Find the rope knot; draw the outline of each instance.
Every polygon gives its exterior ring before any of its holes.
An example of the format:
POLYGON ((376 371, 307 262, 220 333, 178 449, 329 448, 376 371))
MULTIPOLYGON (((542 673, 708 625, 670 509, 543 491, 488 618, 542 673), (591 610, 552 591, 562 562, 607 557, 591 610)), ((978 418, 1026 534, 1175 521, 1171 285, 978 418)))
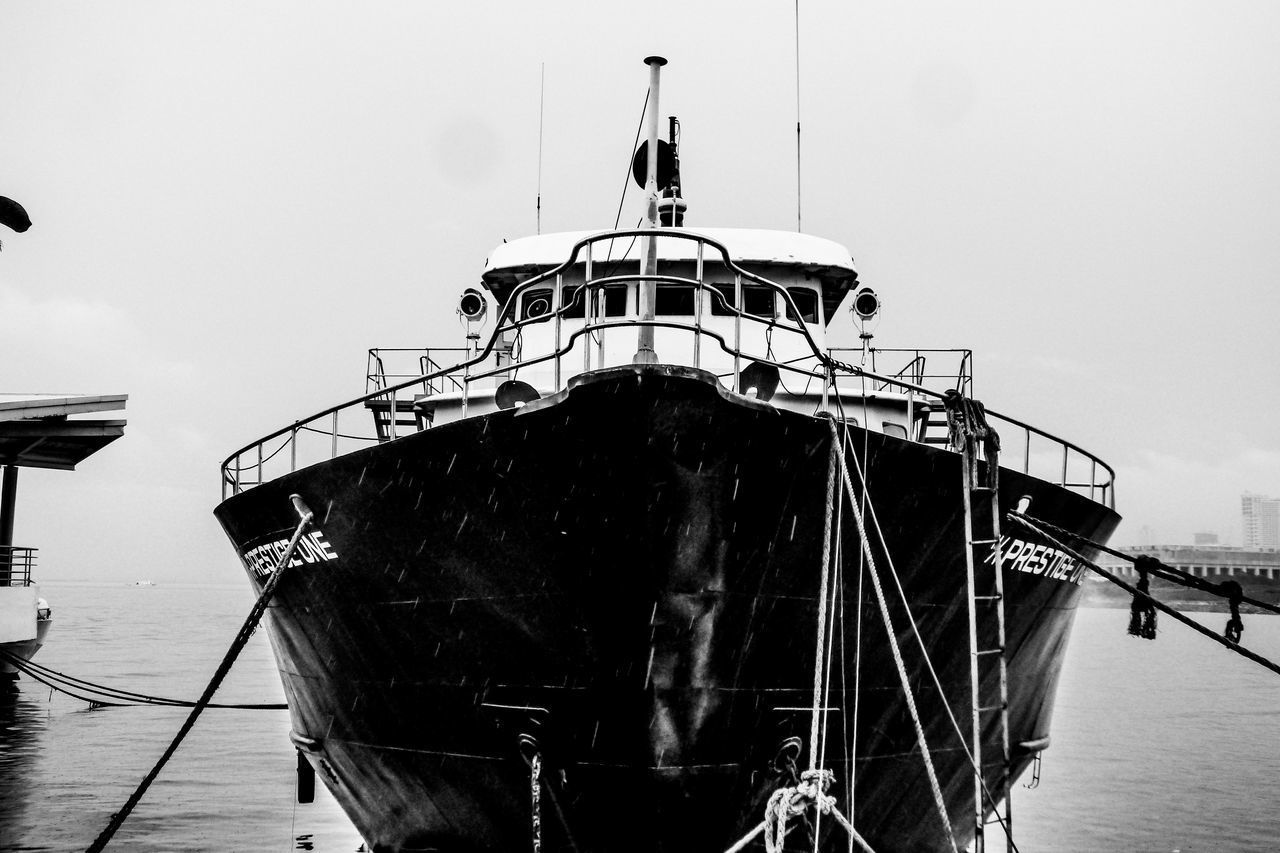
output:
POLYGON ((988 422, 983 404, 976 400, 966 397, 955 389, 948 389, 943 396, 943 404, 947 416, 950 444, 957 452, 967 446, 974 447, 981 443, 984 457, 988 464, 988 486, 995 488, 999 453, 1001 445, 998 433, 988 422))
POLYGON ((824 769, 803 771, 800 775, 801 782, 796 788, 824 814, 829 814, 835 802, 835 798, 826 794, 826 792, 834 781, 834 772, 824 769))
POLYGON ((1148 596, 1150 585, 1148 574, 1150 567, 1159 562, 1149 555, 1140 555, 1134 558, 1134 566, 1140 575, 1136 588, 1140 595, 1134 595, 1131 604, 1131 615, 1128 631, 1130 635, 1152 640, 1156 639, 1157 609, 1148 596))
POLYGON ((834 775, 831 770, 818 769, 801 772, 798 785, 778 789, 773 792, 766 807, 764 834, 767 853, 783 853, 788 820, 806 813, 811 806, 824 814, 831 814, 835 804, 835 798, 827 795, 826 791, 834 781, 834 775))
POLYGON ((1219 586, 1220 594, 1228 599, 1231 615, 1224 630, 1224 638, 1233 644, 1238 644, 1243 632, 1243 625, 1240 614, 1239 606, 1243 598, 1243 590, 1240 584, 1233 580, 1222 582, 1219 586))

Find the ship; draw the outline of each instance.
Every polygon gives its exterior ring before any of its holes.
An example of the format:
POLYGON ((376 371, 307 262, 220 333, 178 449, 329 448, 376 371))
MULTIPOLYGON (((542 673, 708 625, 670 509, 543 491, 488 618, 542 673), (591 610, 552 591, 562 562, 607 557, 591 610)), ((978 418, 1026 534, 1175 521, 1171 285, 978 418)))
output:
POLYGON ((455 307, 467 330, 464 347, 368 351, 366 394, 293 422, 234 452, 222 464, 223 500, 214 511, 256 592, 272 595, 265 622, 291 712, 292 742, 374 851, 606 851, 845 850, 924 851, 993 847, 1011 826, 1010 787, 1048 744, 1053 700, 1085 568, 1075 558, 1000 520, 1015 507, 1098 544, 1117 526, 1113 469, 1086 449, 976 401, 971 350, 878 348, 869 331, 883 305, 841 244, 798 232, 688 227, 680 180, 678 120, 663 139, 657 110, 662 58, 650 57, 649 136, 632 155, 635 174, 646 190, 643 228, 537 234, 498 245, 455 307), (862 330, 859 347, 831 347, 828 328, 847 309, 862 330))

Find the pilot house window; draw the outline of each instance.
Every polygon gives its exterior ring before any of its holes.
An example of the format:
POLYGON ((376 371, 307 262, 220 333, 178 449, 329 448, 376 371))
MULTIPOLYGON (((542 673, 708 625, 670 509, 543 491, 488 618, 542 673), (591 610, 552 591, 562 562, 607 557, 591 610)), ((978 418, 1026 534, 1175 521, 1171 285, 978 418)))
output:
MULTIPOLYGON (((603 313, 605 317, 622 317, 626 315, 627 301, 627 285, 611 285, 602 287, 593 287, 592 291, 597 294, 603 289, 603 313)), ((582 284, 565 289, 565 308, 563 316, 567 319, 584 319, 586 310, 585 290, 582 284)), ((592 311, 597 318, 600 310, 599 302, 592 311)))
MULTIPOLYGON (((808 323, 819 323, 818 306, 818 293, 808 288, 793 287, 786 290, 799 313, 799 318, 808 323)), ((794 320, 798 319, 790 304, 786 306, 787 319, 794 320)))
POLYGON ((534 319, 546 316, 551 312, 552 298, 552 289, 535 289, 525 293, 523 297, 521 316, 521 320, 534 319))
POLYGON ((882 423, 882 430, 883 434, 897 438, 903 439, 907 439, 907 430, 903 425, 886 421, 882 423))
MULTIPOLYGON (((776 310, 774 302, 774 291, 770 288, 757 285, 743 286, 744 313, 768 319, 776 318, 776 310)), ((735 303, 735 290, 732 284, 727 283, 716 287, 718 294, 712 293, 712 314, 719 316, 732 316, 735 303)))
POLYGON ((693 287, 680 285, 659 285, 656 290, 655 301, 655 316, 690 316, 694 315, 695 299, 695 291, 693 287))

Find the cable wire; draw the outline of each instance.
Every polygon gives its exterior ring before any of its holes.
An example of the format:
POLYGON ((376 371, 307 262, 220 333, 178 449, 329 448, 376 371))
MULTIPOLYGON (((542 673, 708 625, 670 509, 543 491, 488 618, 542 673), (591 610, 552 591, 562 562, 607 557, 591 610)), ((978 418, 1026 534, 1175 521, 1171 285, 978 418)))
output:
MULTIPOLYGON (((10 664, 36 681, 52 689, 95 706, 111 706, 116 707, 146 705, 181 707, 194 707, 197 702, 149 695, 98 684, 74 677, 41 665, 0 648, 0 660, 10 664)), ((259 710, 280 710, 289 707, 284 703, 208 703, 206 707, 224 709, 259 710)))

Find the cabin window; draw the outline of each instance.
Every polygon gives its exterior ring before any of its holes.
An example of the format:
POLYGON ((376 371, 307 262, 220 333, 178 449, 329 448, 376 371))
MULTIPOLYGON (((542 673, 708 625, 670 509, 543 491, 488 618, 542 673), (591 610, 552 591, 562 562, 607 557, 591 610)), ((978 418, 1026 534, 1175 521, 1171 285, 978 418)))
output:
POLYGON ((711 302, 711 313, 715 316, 733 316, 734 312, 735 299, 734 284, 730 283, 716 285, 711 285, 709 291, 711 302))
MULTIPOLYGON (((625 317, 627 307, 627 285, 613 285, 604 287, 594 287, 590 289, 598 294, 603 289, 604 299, 603 313, 605 317, 625 317)), ((586 290, 582 284, 565 289, 564 319, 584 319, 586 315, 586 290)), ((592 309, 598 320, 600 310, 598 305, 592 309)))
POLYGON ((627 305, 628 287, 624 285, 612 285, 603 288, 604 296, 604 313, 606 317, 624 317, 627 313, 627 305))
POLYGON ((786 290, 799 312, 798 318, 789 303, 786 307, 786 317, 792 321, 799 319, 806 323, 818 323, 818 295, 816 291, 806 288, 793 287, 786 290))
POLYGON ((681 285, 658 285, 655 297, 655 316, 692 316, 694 312, 696 291, 693 287, 681 285))
POLYGON ((907 431, 904 425, 890 422, 882 422, 882 428, 883 434, 897 438, 907 439, 907 431))
POLYGON ((775 294, 771 288, 759 286, 743 287, 743 309, 744 313, 764 318, 772 319, 776 317, 775 294))
POLYGON ((567 319, 581 319, 585 318, 586 305, 585 290, 582 285, 566 288, 563 292, 563 304, 564 308, 562 316, 567 319))
POLYGON ((536 289, 526 292, 523 297, 521 317, 522 320, 534 319, 547 316, 551 311, 553 293, 551 289, 536 289))
MULTIPOLYGON (((759 317, 771 319, 777 317, 774 297, 774 291, 768 287, 757 285, 743 286, 743 312, 759 317)), ((736 313, 733 309, 735 305, 735 294, 733 284, 713 286, 712 301, 712 314, 718 316, 731 316, 736 313)))

